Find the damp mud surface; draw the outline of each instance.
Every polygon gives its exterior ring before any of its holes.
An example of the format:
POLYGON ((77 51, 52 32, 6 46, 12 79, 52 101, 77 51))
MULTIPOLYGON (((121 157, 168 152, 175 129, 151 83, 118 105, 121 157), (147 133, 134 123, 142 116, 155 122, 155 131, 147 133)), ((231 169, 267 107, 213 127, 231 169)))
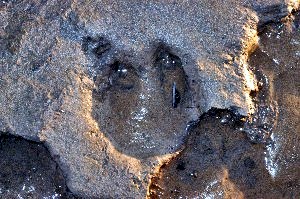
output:
POLYGON ((62 172, 55 161, 54 161, 49 152, 43 144, 28 141, 22 138, 13 136, 0 134, 0 198, 6 199, 11 198, 43 198, 47 199, 64 198, 73 198, 68 192, 62 172))
POLYGON ((300 195, 297 189, 297 181, 291 180, 275 183, 265 167, 264 155, 265 145, 251 143, 246 134, 239 129, 244 125, 231 112, 224 110, 212 110, 201 117, 201 121, 190 128, 190 136, 186 144, 186 148, 177 156, 169 162, 161 166, 159 175, 153 178, 150 187, 150 193, 149 198, 206 198, 210 197, 215 198, 292 198, 300 195))
MULTIPOLYGON (((264 121, 268 125, 267 129, 271 129, 270 134, 271 143, 267 147, 266 157, 270 174, 276 179, 283 181, 288 178, 295 179, 299 183, 300 172, 297 168, 300 163, 300 114, 299 110, 300 100, 300 57, 299 53, 300 45, 300 32, 299 25, 300 13, 296 12, 292 17, 284 19, 281 24, 267 26, 265 30, 260 34, 260 47, 255 51, 250 59, 249 63, 253 70, 256 71, 258 81, 262 83, 261 95, 258 91, 258 98, 260 106, 264 106, 268 108, 267 113, 273 112, 271 121, 264 121), (266 93, 266 87, 269 87, 266 93), (273 114, 275 110, 277 114, 273 114)), ((263 116, 259 118, 265 118, 263 116)))
POLYGON ((0 132, 7 132, 1 135, 0 184, 0 198, 67 198, 69 190, 77 197, 90 198, 299 198, 299 41, 299 0, 229 0, 175 1, 167 0, 151 1, 97 0, 93 1, 21 0, 21 1, 0 1, 0 132))
POLYGON ((300 174, 299 170, 300 160, 299 154, 300 150, 300 124, 299 120, 300 90, 299 72, 300 66, 300 57, 299 53, 300 45, 299 12, 290 18, 285 19, 282 23, 268 25, 260 34, 259 46, 249 58, 249 66, 257 78, 258 90, 253 90, 250 94, 257 110, 247 118, 237 118, 233 111, 223 110, 212 110, 201 116, 200 120, 190 128, 190 135, 185 144, 185 148, 174 158, 161 166, 158 173, 152 177, 148 195, 149 198, 300 198, 300 174))

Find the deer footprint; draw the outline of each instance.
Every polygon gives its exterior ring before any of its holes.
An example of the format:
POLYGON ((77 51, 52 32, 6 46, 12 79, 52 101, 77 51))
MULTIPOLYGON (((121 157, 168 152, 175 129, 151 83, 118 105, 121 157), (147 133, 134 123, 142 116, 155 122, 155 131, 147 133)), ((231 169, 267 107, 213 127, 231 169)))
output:
MULTIPOLYGON (((96 78, 95 83, 97 87, 93 95, 93 116, 99 124, 101 130, 111 141, 116 148, 123 153, 136 157, 142 158, 174 152, 181 145, 186 134, 186 126, 189 121, 188 115, 186 111, 189 101, 189 91, 186 76, 180 58, 164 45, 160 45, 153 54, 151 67, 134 66, 121 60, 114 61, 114 63, 104 67, 96 78)), ((99 48, 95 44, 94 48, 99 48)), ((92 52, 96 52, 93 48, 92 52)))

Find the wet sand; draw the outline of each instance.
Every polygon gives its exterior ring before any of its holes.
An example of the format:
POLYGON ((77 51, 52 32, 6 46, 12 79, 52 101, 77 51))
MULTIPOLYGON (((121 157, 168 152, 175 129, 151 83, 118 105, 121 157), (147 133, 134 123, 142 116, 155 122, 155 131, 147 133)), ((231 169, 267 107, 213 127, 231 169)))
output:
POLYGON ((300 193, 299 189, 300 175, 299 167, 300 163, 300 124, 299 120, 300 90, 300 71, 300 45, 299 12, 294 17, 286 19, 282 24, 270 24, 260 34, 259 48, 249 57, 249 66, 257 77, 259 90, 252 92, 251 96, 256 105, 256 112, 244 121, 236 117, 229 110, 213 110, 202 116, 199 122, 190 129, 190 136, 185 145, 185 149, 175 158, 161 166, 159 173, 153 177, 149 190, 149 198, 300 198, 300 193), (294 23, 289 22, 294 19, 294 23))
POLYGON ((84 198, 145 198, 149 185, 149 198, 181 197, 220 198, 299 198, 299 81, 299 13, 293 13, 296 17, 294 24, 289 20, 283 20, 284 25, 267 23, 276 22, 299 7, 299 1, 263 0, 185 1, 180 2, 168 1, 143 2, 133 1, 131 5, 126 1, 36 1, 0 1, 0 14, 3 19, 0 24, 1 59, 0 76, 0 132, 22 137, 4 139, 2 158, 0 164, 5 168, 0 180, 5 186, 0 196, 11 198, 20 195, 26 197, 57 196, 64 198, 67 191, 64 184, 75 194, 84 198), (261 32, 259 47, 247 61, 248 55, 257 44, 257 26, 261 32), (33 178, 24 187, 23 180, 29 176, 33 178), (63 180, 58 164, 66 178, 63 180), (42 151, 43 155, 36 157, 37 153, 42 151), (34 162, 41 167, 32 167, 34 162), (32 174, 33 168, 40 171, 32 174), (12 159, 14 151, 17 159, 12 159), (42 179, 34 176, 42 174, 42 179), (18 166, 12 168, 15 161, 18 166), (248 68, 255 74, 255 79, 248 68), (44 187, 38 185, 45 182, 44 187))
POLYGON ((0 198, 6 199, 11 198, 53 198, 51 199, 60 198, 72 198, 72 196, 68 193, 64 177, 61 170, 51 156, 49 152, 43 144, 25 140, 25 139, 9 135, 0 134, 0 198))

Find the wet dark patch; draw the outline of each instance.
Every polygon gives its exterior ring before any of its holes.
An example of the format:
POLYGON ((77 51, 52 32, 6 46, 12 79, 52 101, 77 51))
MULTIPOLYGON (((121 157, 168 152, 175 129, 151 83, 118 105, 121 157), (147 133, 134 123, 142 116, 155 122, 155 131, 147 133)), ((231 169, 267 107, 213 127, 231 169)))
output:
POLYGON ((52 159, 49 152, 42 144, 26 140, 22 138, 0 133, 0 198, 41 198, 45 197, 54 198, 73 198, 68 192, 63 175, 57 164, 52 159))
POLYGON ((256 112, 249 117, 245 125, 244 130, 247 134, 250 139, 253 143, 262 143, 269 144, 271 141, 270 137, 273 129, 276 122, 277 110, 276 104, 274 104, 273 98, 271 94, 271 88, 270 81, 271 81, 261 68, 261 65, 267 64, 270 67, 276 68, 276 65, 273 60, 269 58, 266 54, 259 49, 257 49, 252 55, 253 59, 250 60, 250 68, 255 75, 258 83, 258 89, 260 90, 251 91, 250 95, 256 107, 256 112), (260 60, 259 64, 255 64, 256 60, 260 60))
POLYGON ((185 170, 186 163, 184 162, 179 162, 177 165, 176 169, 179 170, 183 171, 184 170, 185 170))
POLYGON ((224 117, 234 118, 234 114, 227 110, 213 109, 202 116, 199 122, 190 128, 190 135, 185 145, 185 149, 176 157, 163 167, 160 168, 160 172, 152 179, 149 188, 150 198, 189 198, 197 196, 205 197, 205 194, 216 195, 221 191, 225 192, 229 195, 234 195, 236 190, 228 190, 226 183, 234 183, 238 190, 243 192, 246 198, 264 196, 264 193, 272 183, 272 180, 265 168, 264 161, 264 149, 263 145, 252 145, 246 135, 235 127, 235 121, 240 119, 232 119, 232 122, 221 122, 224 117), (206 188, 212 183, 211 189, 206 188), (224 173, 228 172, 228 178, 224 173))

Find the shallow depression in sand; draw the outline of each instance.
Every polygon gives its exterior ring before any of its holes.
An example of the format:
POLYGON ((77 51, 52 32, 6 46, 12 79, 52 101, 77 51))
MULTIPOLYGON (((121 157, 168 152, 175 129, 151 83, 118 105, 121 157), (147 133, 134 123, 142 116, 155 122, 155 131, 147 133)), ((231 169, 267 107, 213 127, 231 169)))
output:
POLYGON ((188 85, 185 73, 180 58, 165 45, 161 44, 154 50, 152 57, 150 67, 138 66, 119 60, 114 61, 114 63, 106 67, 107 73, 96 76, 96 84, 99 90, 94 92, 93 111, 94 118, 99 122, 100 129, 109 137, 118 150, 129 155, 141 158, 174 152, 179 147, 187 133, 185 129, 189 120, 186 111, 189 102, 188 85))

